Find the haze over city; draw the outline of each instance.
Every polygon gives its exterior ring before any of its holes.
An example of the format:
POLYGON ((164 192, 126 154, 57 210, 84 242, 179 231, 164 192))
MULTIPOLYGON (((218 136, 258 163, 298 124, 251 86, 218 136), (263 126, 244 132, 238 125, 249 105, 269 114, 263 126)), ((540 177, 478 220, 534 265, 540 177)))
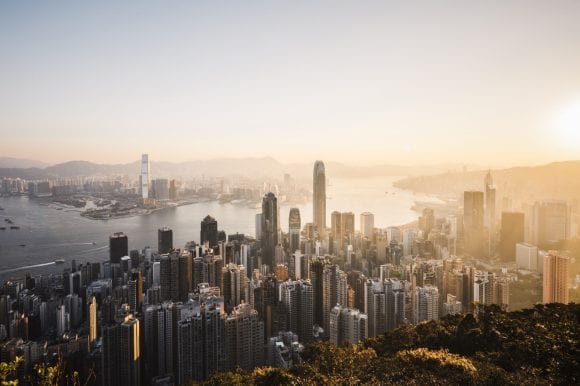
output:
POLYGON ((357 165, 465 162, 489 166, 536 164, 580 158, 580 51, 578 47, 580 3, 576 1, 527 1, 471 3, 414 1, 410 2, 243 2, 97 2, 3 2, 0 6, 0 138, 0 155, 57 163, 77 159, 103 163, 133 162, 144 149, 156 160, 179 161, 208 158, 272 156, 284 162, 323 159, 357 165))

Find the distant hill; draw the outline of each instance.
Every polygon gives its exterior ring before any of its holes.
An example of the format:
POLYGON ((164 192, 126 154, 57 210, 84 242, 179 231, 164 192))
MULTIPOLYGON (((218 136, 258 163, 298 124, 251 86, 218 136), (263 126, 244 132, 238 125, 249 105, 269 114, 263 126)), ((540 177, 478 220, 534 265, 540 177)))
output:
POLYGON ((35 160, 23 159, 8 157, 0 157, 0 168, 44 168, 50 165, 40 161, 35 160))
MULTIPOLYGON (((185 178, 203 175, 221 177, 241 176, 257 178, 266 177, 282 178, 283 174, 288 173, 299 179, 311 179, 313 165, 309 163, 298 163, 284 164, 270 157, 262 158, 224 158, 192 161, 176 163, 151 160, 151 173, 152 177, 175 178, 185 178)), ((0 168, 0 177, 20 177, 28 179, 37 179, 97 175, 138 175, 140 170, 140 161, 124 164, 99 164, 86 161, 70 161, 56 165, 40 167, 15 167, 11 166, 0 168)), ((403 176, 438 173, 446 170, 462 167, 459 165, 439 165, 411 166, 381 165, 365 167, 357 166, 351 166, 336 162, 326 162, 326 170, 328 178, 356 178, 390 176, 403 176)))
MULTIPOLYGON (((549 198, 569 200, 569 201, 580 200, 580 160, 551 163, 546 165, 529 167, 516 167, 504 169, 491 170, 494 182, 498 190, 498 200, 503 195, 514 198, 537 199, 549 198)), ((483 190, 483 181, 487 170, 479 170, 463 172, 456 171, 439 174, 409 177, 401 180, 396 183, 398 187, 424 193, 454 197, 458 197, 464 190, 483 190)))

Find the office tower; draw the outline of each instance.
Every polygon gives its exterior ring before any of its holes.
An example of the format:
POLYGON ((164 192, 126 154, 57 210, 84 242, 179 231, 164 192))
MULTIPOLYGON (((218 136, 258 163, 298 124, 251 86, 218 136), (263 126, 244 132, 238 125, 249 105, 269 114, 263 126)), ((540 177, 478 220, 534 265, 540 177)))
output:
POLYGON ((516 263, 518 268, 533 271, 540 271, 540 268, 538 258, 538 247, 527 243, 517 243, 516 246, 516 263))
POLYGON ((310 266, 310 272, 309 276, 312 283, 314 300, 313 299, 314 319, 314 323, 321 327, 323 326, 323 273, 326 266, 331 264, 327 258, 319 256, 316 256, 311 259, 310 266))
POLYGON ((169 200, 169 181, 166 179, 156 179, 151 181, 152 189, 154 193, 154 198, 161 201, 165 201, 169 200))
POLYGON ((177 336, 175 332, 175 328, 178 316, 178 310, 174 302, 164 302, 161 304, 155 304, 145 307, 143 316, 144 324, 143 332, 145 345, 143 350, 150 376, 154 376, 163 375, 174 371, 176 359, 177 343, 177 336))
POLYGON ((141 361, 140 338, 139 320, 133 317, 133 315, 128 315, 122 323, 102 327, 103 346, 102 353, 102 373, 104 385, 141 385, 141 361))
POLYGON ((96 343, 97 337, 97 302, 95 296, 91 296, 88 306, 88 312, 89 332, 88 341, 89 349, 89 353, 94 348, 96 343))
POLYGON ((176 200, 177 198, 177 190, 176 181, 177 180, 174 179, 170 180, 169 189, 169 199, 172 200, 176 200))
POLYGON ((265 276, 254 289, 254 308, 257 310, 260 317, 264 322, 265 338, 269 338, 277 333, 276 323, 275 319, 276 315, 276 308, 280 298, 278 284, 276 279, 273 275, 265 276))
POLYGON ((304 347, 299 342, 298 335, 290 331, 280 331, 278 335, 270 338, 267 344, 267 352, 266 365, 273 367, 288 369, 295 365, 298 365, 302 363, 302 359, 300 353, 304 347))
POLYGON ((489 242, 488 246, 491 253, 491 248, 495 237, 496 215, 496 189, 493 184, 493 179, 489 170, 485 177, 484 182, 485 206, 484 211, 484 225, 488 228, 489 236, 489 242))
POLYGON ((323 307, 322 312, 322 326, 325 332, 325 336, 328 336, 330 329, 330 312, 335 305, 340 305, 344 307, 347 307, 348 286, 346 274, 336 265, 325 266, 323 270, 323 296, 322 303, 323 307))
POLYGON ((314 224, 319 235, 319 239, 324 240, 326 233, 326 182, 325 167, 323 161, 316 161, 314 165, 313 176, 313 214, 314 224))
POLYGON ((110 262, 114 264, 120 264, 121 258, 128 255, 128 237, 122 232, 118 232, 113 234, 113 235, 109 237, 109 246, 110 262))
POLYGON ((516 244, 524 241, 524 213, 514 212, 502 212, 499 253, 502 261, 515 261, 516 248, 516 244))
POLYGON ((179 257, 178 253, 174 251, 168 255, 161 256, 160 261, 160 281, 161 299, 164 301, 168 300, 179 301, 179 257))
POLYGON ((226 316, 223 306, 223 299, 211 295, 202 303, 196 305, 177 322, 178 347, 178 384, 186 384, 189 380, 201 381, 207 379, 214 373, 227 371, 226 338, 226 316))
POLYGON ((231 263, 222 268, 222 285, 224 304, 227 312, 231 311, 245 299, 245 293, 247 278, 244 266, 231 263))
POLYGON ((370 240, 372 240, 374 232, 374 216, 372 213, 368 212, 364 212, 360 214, 361 230, 361 234, 366 238, 370 240))
POLYGON ((423 233, 423 238, 426 239, 431 231, 435 225, 435 218, 433 209, 429 208, 424 208, 422 212, 422 216, 419 217, 419 228, 423 233))
POLYGON ((209 247, 212 248, 218 245, 218 223, 214 218, 208 215, 201 221, 200 228, 201 226, 200 235, 200 244, 203 245, 206 241, 209 243, 209 247))
POLYGON ((333 211, 331 214, 331 234, 333 241, 337 243, 339 248, 341 249, 343 248, 342 231, 341 224, 342 226, 342 218, 341 213, 337 211, 333 211))
POLYGON ((431 285, 427 285, 423 287, 417 287, 414 294, 415 298, 414 323, 417 324, 423 321, 436 320, 439 318, 439 295, 438 288, 431 285))
POLYGON ((398 266, 401 265, 401 260, 403 256, 403 246, 396 241, 397 240, 392 240, 386 249, 386 263, 398 266))
POLYGON ((158 230, 158 254, 164 254, 169 253, 173 248, 173 233, 171 229, 165 226, 158 230))
POLYGON ((272 267, 274 266, 275 248, 278 243, 278 218, 277 197, 271 192, 263 196, 262 205, 261 227, 262 233, 261 239, 262 253, 262 263, 272 267))
POLYGON ((543 280, 543 303, 569 303, 568 273, 569 273, 570 258, 562 255, 555 251, 551 251, 544 257, 543 280))
POLYGON ((343 343, 347 342, 355 344, 367 338, 368 319, 366 314, 362 313, 357 309, 344 307, 340 305, 335 305, 330 312, 330 342, 340 347, 343 343))
POLYGON ((227 350, 226 352, 229 369, 232 370, 238 367, 247 370, 251 370, 256 367, 263 365, 264 359, 264 325, 256 310, 252 308, 250 304, 246 303, 242 303, 235 307, 226 320, 226 346, 227 350))
POLYGON ((569 239, 571 234, 571 210, 569 205, 565 202, 552 200, 534 204, 533 215, 531 221, 532 235, 531 239, 532 243, 541 246, 550 243, 569 239))
POLYGON ((484 220, 483 216, 484 204, 484 196, 483 192, 477 191, 464 191, 464 216, 463 220, 464 226, 465 248, 466 252, 471 255, 477 257, 481 257, 484 253, 484 220))
POLYGON ((257 213, 255 216, 255 236, 256 240, 260 240, 262 235, 262 213, 257 213))
POLYGON ((355 226, 355 218, 354 213, 350 212, 343 212, 341 215, 342 246, 342 247, 354 244, 355 226))
POLYGON ((288 330, 297 334, 300 342, 307 343, 313 339, 313 288, 309 280, 300 280, 296 281, 287 281, 280 284, 281 301, 284 306, 287 317, 286 326, 288 330))
POLYGON ((142 199, 149 199, 150 181, 150 167, 149 163, 148 154, 142 154, 141 164, 140 185, 140 190, 142 199))
POLYGON ((298 208, 291 208, 289 214, 289 235, 290 253, 293 253, 300 249, 300 237, 301 223, 300 212, 298 208))

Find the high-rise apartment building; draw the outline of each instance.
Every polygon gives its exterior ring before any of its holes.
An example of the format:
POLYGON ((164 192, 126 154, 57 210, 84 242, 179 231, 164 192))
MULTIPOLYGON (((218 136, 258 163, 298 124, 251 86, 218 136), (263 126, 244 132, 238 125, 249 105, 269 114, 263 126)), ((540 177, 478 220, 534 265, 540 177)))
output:
POLYGON ((226 320, 226 335, 227 339, 226 346, 227 350, 226 353, 230 371, 238 367, 247 370, 251 370, 256 367, 263 365, 264 361, 264 325, 256 310, 252 308, 250 304, 246 303, 242 303, 235 307, 226 320))
POLYGON ((330 312, 330 331, 329 333, 330 341, 337 346, 341 346, 343 343, 347 342, 355 344, 367 338, 368 320, 367 315, 361 312, 357 309, 335 305, 330 312))
POLYGON ((417 324, 423 321, 436 320, 439 318, 439 293, 438 288, 432 285, 426 285, 423 287, 419 287, 415 288, 414 317, 414 323, 417 324))
POLYGON ((569 271, 570 258, 562 255, 556 251, 550 251, 544 258, 543 281, 543 303, 569 303, 568 273, 569 271))
POLYGON ((326 235, 326 183, 325 166, 322 161, 316 161, 314 165, 313 176, 313 215, 314 223, 320 239, 324 239, 326 235))
POLYGON ((463 217, 465 245, 465 251, 469 254, 476 257, 482 257, 484 253, 484 194, 480 191, 464 191, 464 213, 463 217))
POLYGON ((307 343, 313 339, 313 289, 309 280, 299 280, 295 281, 287 281, 280 284, 281 301, 285 309, 287 320, 286 326, 288 330, 297 334, 300 342, 307 343))
POLYGON ((322 274, 323 283, 322 314, 323 328, 325 332, 325 336, 328 336, 330 329, 330 312, 335 305, 339 305, 345 307, 349 306, 347 305, 348 289, 347 276, 343 271, 339 269, 338 265, 327 265, 323 270, 323 276, 322 274))

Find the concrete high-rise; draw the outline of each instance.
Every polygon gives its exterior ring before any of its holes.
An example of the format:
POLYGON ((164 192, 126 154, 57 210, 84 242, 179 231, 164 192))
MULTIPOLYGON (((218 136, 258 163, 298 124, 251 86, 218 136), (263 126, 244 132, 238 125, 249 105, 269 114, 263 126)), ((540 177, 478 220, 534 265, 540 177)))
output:
POLYGON ((275 249, 278 243, 278 217, 277 198, 271 191, 263 197, 262 204, 261 228, 262 234, 261 240, 262 252, 262 263, 267 265, 273 268, 275 263, 275 249))
POLYGON ((360 216, 360 220, 361 234, 366 238, 370 240, 372 240, 374 232, 374 216, 372 213, 368 212, 363 212, 360 216))
POLYGON ((158 253, 161 254, 169 253, 173 248, 173 233, 171 229, 167 227, 163 227, 158 230, 158 253))
POLYGON ((92 296, 88 305, 89 325, 89 338, 88 336, 89 351, 91 351, 95 346, 97 338, 97 302, 95 296, 92 296))
POLYGON ((316 161, 314 165, 313 176, 313 215, 314 223, 320 239, 324 239, 326 234, 326 182, 325 167, 323 161, 316 161))
POLYGON ((118 232, 113 234, 113 235, 109 237, 109 246, 110 262, 114 264, 120 264, 121 258, 128 255, 129 251, 128 250, 128 237, 122 232, 118 232))
POLYGON ((415 289, 414 322, 416 325, 422 321, 437 320, 439 317, 439 293, 437 287, 430 285, 426 285, 423 287, 418 287, 415 289))
POLYGON ((496 216, 496 189, 493 184, 493 179, 489 170, 484 180, 485 207, 485 217, 484 222, 487 227, 489 231, 490 236, 492 239, 495 234, 496 216))
POLYGON ((297 281, 287 281, 280 284, 281 301, 285 308, 287 319, 287 329, 297 334, 301 343, 309 343, 313 338, 313 294, 313 288, 309 280, 299 280, 297 281))
POLYGON ((300 239, 301 221, 300 212, 298 208, 291 208, 289 214, 289 235, 290 253, 293 253, 300 249, 300 239))
POLYGON ((141 195, 143 199, 149 199, 150 181, 150 166, 148 156, 148 154, 142 154, 141 163, 140 185, 140 189, 141 195))
POLYGON ((102 358, 103 384, 110 385, 141 385, 141 357, 139 320, 130 315, 124 319, 122 323, 110 326, 103 326, 102 331, 103 341, 102 358))
POLYGON ((343 343, 347 342, 355 344, 367 338, 368 320, 367 315, 361 312, 357 309, 349 308, 339 305, 335 305, 330 312, 330 331, 329 333, 330 341, 337 346, 341 346, 343 343))
POLYGON ((524 213, 514 212, 502 212, 500 238, 500 245, 499 252, 502 261, 515 261, 516 257, 516 244, 520 243, 524 241, 524 213))
POLYGON ((350 212, 343 212, 341 215, 342 246, 352 245, 354 243, 355 227, 355 217, 354 213, 350 212))
POLYGON ((348 290, 347 275, 343 271, 339 269, 338 265, 329 265, 324 268, 322 277, 323 281, 322 312, 322 326, 325 332, 325 336, 329 337, 330 327, 330 313, 333 307, 336 305, 347 307, 348 290))
POLYGON ((209 243, 209 247, 212 248, 218 245, 218 223, 214 218, 208 215, 201 221, 200 228, 200 244, 203 245, 206 241, 209 243))
POLYGON ((555 251, 550 251, 544 258, 543 281, 543 303, 562 303, 567 304, 569 301, 568 276, 570 262, 570 258, 562 255, 555 251))
POLYGON ((264 323, 260 318, 257 311, 251 307, 249 303, 242 303, 235 307, 226 320, 226 338, 227 336, 226 349, 227 361, 231 371, 237 367, 247 370, 251 370, 264 364, 264 323))

